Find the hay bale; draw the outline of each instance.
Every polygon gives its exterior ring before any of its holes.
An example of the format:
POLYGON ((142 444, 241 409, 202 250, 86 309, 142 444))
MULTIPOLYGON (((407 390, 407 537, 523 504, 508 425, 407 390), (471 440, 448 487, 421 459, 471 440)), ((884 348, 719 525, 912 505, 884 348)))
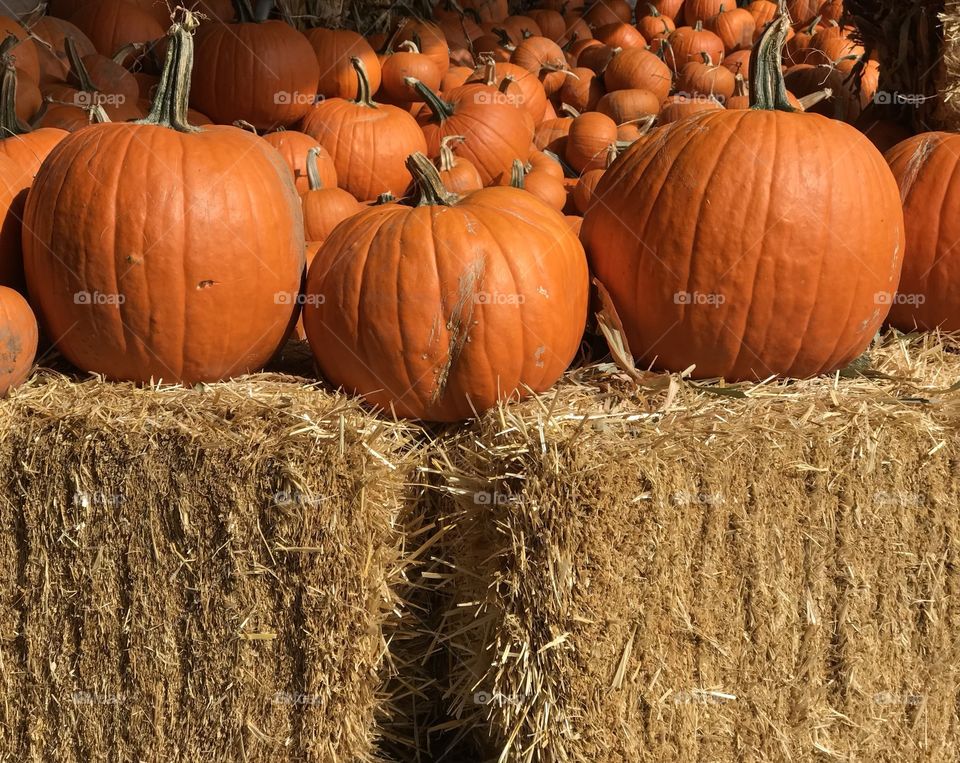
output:
POLYGON ((388 641, 401 634, 407 537, 421 537, 417 512, 411 509, 420 454, 412 428, 373 417, 351 400, 307 385, 303 379, 264 374, 194 390, 74 381, 46 371, 0 404, 0 591, 0 671, 4 700, 0 707, 0 747, 5 758, 26 761, 152 760, 365 761, 374 759, 378 719, 390 725, 388 641))
POLYGON ((891 337, 873 351, 869 375, 703 391, 688 383, 647 391, 605 368, 577 371, 551 394, 485 415, 472 429, 440 443, 433 469, 443 476, 442 556, 448 564, 439 588, 449 597, 437 634, 450 659, 444 699, 451 719, 443 727, 469 735, 491 761, 537 763, 691 760, 732 761, 810 760, 818 756, 847 760, 953 760, 960 740, 957 697, 960 572, 958 441, 960 358, 955 344, 891 337))

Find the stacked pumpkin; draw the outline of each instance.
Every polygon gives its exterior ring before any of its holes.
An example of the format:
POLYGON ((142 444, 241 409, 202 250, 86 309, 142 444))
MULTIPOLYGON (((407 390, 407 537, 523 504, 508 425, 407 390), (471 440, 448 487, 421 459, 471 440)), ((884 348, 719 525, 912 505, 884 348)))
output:
POLYGON ((843 24, 841 2, 660 0, 632 8, 625 0, 546 0, 523 15, 511 15, 504 0, 438 0, 430 20, 395 17, 383 33, 292 28, 266 2, 207 0, 201 10, 220 23, 170 13, 150 0, 84 0, 50 4, 53 15, 8 22, 1 112, 11 161, 4 248, 5 283, 28 294, 51 341, 78 367, 114 378, 207 382, 260 368, 293 332, 309 341, 323 376, 402 416, 452 421, 554 384, 576 354, 586 321, 587 253, 639 356, 661 367, 732 378, 816 373, 834 368, 862 349, 886 312, 863 295, 896 288, 901 220, 891 207, 889 170, 877 168, 878 153, 844 121, 867 128, 864 112, 876 91, 878 70, 843 24), (850 236, 844 245, 871 265, 857 267, 840 255, 798 270, 795 239, 809 248, 814 210, 825 219, 874 220, 876 236, 850 236), (849 178, 875 177, 880 192, 859 202, 840 193, 836 172, 822 167, 823 192, 807 181, 817 151, 805 142, 815 130, 835 132, 849 178), (768 291, 700 312, 684 296, 787 277, 805 280, 796 292, 771 283, 768 291), (782 158, 773 128, 794 130, 806 164, 798 167, 782 158), (755 228, 782 208, 806 224, 804 232, 755 228), (857 316, 856 329, 831 338, 820 315, 857 316), (670 153, 695 130, 708 136, 701 151, 670 153), (24 214, 25 291, 17 208, 36 174, 24 214), (745 180, 743 167, 777 156, 769 171, 745 180), (727 207, 713 195, 722 185, 727 207))

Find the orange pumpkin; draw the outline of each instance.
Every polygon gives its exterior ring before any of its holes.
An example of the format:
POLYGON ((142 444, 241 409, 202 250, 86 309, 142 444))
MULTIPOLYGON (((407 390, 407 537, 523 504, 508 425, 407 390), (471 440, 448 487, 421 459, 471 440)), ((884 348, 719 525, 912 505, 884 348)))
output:
POLYGON ((303 207, 304 235, 306 240, 311 242, 324 241, 340 222, 365 209, 363 205, 347 192, 334 186, 328 186, 324 184, 318 165, 318 158, 324 150, 321 145, 308 150, 306 163, 308 176, 309 190, 300 197, 303 207))
POLYGON ((782 15, 768 29, 753 52, 757 63, 751 87, 754 109, 717 110, 669 125, 627 150, 602 178, 594 193, 603 203, 594 202, 585 216, 582 234, 595 275, 609 293, 622 322, 629 345, 642 364, 680 372, 692 366, 695 378, 762 379, 771 375, 805 377, 842 368, 865 350, 883 321, 887 307, 878 303, 877 294, 896 290, 905 239, 897 184, 878 151, 851 126, 816 115, 791 113, 782 78, 781 54, 790 20, 782 15))
POLYGON ((319 83, 316 92, 327 98, 355 99, 358 95, 356 74, 351 62, 353 57, 359 58, 363 63, 368 81, 370 93, 375 94, 381 85, 381 65, 377 56, 370 44, 358 33, 348 30, 336 30, 317 27, 304 33, 313 50, 319 66, 319 83))
POLYGON ((390 204, 370 208, 340 225, 319 251, 308 273, 303 323, 319 369, 332 383, 362 395, 372 404, 399 416, 438 421, 460 421, 490 408, 500 400, 546 390, 558 380, 578 350, 586 319, 588 275, 581 245, 560 214, 529 193, 508 187, 486 188, 463 197, 445 190, 431 161, 421 154, 407 160, 418 184, 413 206, 390 204))
POLYGON ((25 298, 15 290, 0 285, 0 395, 5 395, 13 388, 20 385, 27 378, 35 360, 38 344, 38 326, 34 314, 25 298))
POLYGON ((478 190, 483 187, 482 179, 476 168, 469 160, 456 156, 450 145, 455 142, 461 143, 465 142, 465 137, 460 135, 448 135, 441 140, 440 153, 437 162, 441 182, 451 192, 463 194, 478 190))
POLYGON ((617 53, 611 60, 603 74, 604 83, 608 92, 624 89, 643 89, 651 92, 661 101, 666 98, 672 88, 672 74, 668 66, 657 56, 645 50, 629 49, 617 53))
POLYGON ((356 101, 337 98, 328 99, 311 111, 303 121, 301 129, 325 147, 333 159, 339 186, 360 201, 372 200, 387 190, 400 197, 411 181, 403 159, 410 153, 427 149, 424 136, 413 117, 401 108, 373 102, 364 64, 359 57, 351 60, 358 84, 356 101))
POLYGON ((298 193, 305 194, 310 188, 308 173, 308 152, 312 149, 319 149, 313 159, 318 174, 321 188, 337 187, 337 174, 332 158, 316 139, 302 132, 289 130, 281 130, 262 136, 262 139, 279 152, 291 170, 298 193))
POLYGON ((433 90, 439 90, 443 76, 433 60, 420 52, 415 43, 407 41, 398 45, 398 50, 384 57, 381 67, 381 91, 384 97, 395 102, 409 102, 422 100, 418 93, 404 81, 408 78, 413 78, 423 82, 433 90))
POLYGON ((609 116, 596 112, 590 112, 577 117, 572 123, 567 139, 564 158, 569 166, 578 174, 591 169, 604 167, 609 146, 617 142, 617 125, 609 116))
POLYGON ((182 22, 172 25, 163 80, 149 118, 134 124, 98 124, 72 134, 58 144, 43 164, 28 195, 24 219, 24 263, 28 286, 46 333, 75 366, 113 378, 147 382, 154 379, 192 383, 217 380, 255 370, 273 356, 292 323, 303 267, 303 229, 299 198, 282 158, 254 134, 232 127, 193 128, 186 120, 195 17, 185 12, 182 22))

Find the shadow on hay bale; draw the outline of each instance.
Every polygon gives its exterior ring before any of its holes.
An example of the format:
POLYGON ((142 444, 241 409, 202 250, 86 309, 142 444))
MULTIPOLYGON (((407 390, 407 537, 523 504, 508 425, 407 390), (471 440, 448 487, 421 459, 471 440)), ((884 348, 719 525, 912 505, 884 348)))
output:
POLYGON ((74 381, 43 371, 0 405, 0 513, 0 568, 2 572, 0 750, 11 760, 368 761, 374 758, 378 726, 403 746, 389 674, 409 668, 386 656, 390 640, 406 638, 403 601, 407 568, 426 531, 420 524, 416 468, 421 454, 412 427, 375 418, 350 399, 305 385, 302 379, 265 374, 195 390, 74 381))
MULTIPOLYGON (((873 352, 873 377, 762 385, 706 394, 687 384, 654 392, 587 368, 541 399, 489 413, 468 431, 441 442, 432 464, 443 495, 441 555, 448 565, 438 584, 448 601, 436 635, 449 657, 444 699, 451 720, 442 726, 477 744, 474 759, 535 763, 712 760, 953 760, 960 740, 957 699, 960 566, 958 443, 960 357, 930 337, 914 341, 893 337, 873 352)), ((466 760, 462 749, 445 760, 466 760)))

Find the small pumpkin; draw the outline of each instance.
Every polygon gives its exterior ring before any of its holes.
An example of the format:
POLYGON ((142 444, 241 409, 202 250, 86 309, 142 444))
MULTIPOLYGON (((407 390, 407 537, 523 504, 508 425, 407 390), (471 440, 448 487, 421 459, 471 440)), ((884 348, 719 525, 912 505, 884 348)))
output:
POLYGON ((512 169, 509 185, 515 188, 527 191, 551 207, 559 211, 563 210, 567 202, 567 193, 562 179, 543 171, 537 171, 529 164, 525 164, 519 160, 515 160, 512 169))
POLYGON ((468 160, 458 156, 453 152, 451 144, 455 142, 460 143, 465 142, 465 137, 460 135, 449 135, 441 139, 439 156, 437 160, 437 164, 441 181, 448 190, 454 193, 463 194, 483 188, 483 181, 475 166, 468 160))
POLYGON ((381 91, 385 98, 398 102, 422 101, 421 96, 404 82, 408 77, 422 81, 433 90, 439 90, 443 76, 432 59, 422 54, 413 41, 406 41, 399 44, 396 51, 384 57, 381 67, 381 91))
POLYGON ((397 107, 373 101, 364 63, 359 57, 351 59, 358 85, 356 101, 337 98, 327 99, 310 112, 303 121, 301 130, 315 139, 326 148, 333 160, 337 173, 338 185, 357 199, 362 201, 371 200, 387 190, 400 197, 411 181, 403 159, 411 152, 426 150, 426 142, 417 122, 409 113, 397 107))
POLYGON ((630 49, 618 52, 611 60, 604 72, 603 79, 608 92, 625 89, 642 89, 650 91, 661 101, 666 98, 672 88, 672 73, 669 67, 657 56, 645 50, 630 49))
POLYGON ((318 63, 319 79, 316 92, 327 98, 355 99, 358 94, 356 74, 351 62, 352 58, 359 58, 363 63, 371 95, 379 90, 381 82, 381 64, 374 50, 362 36, 352 30, 336 30, 317 27, 307 31, 305 35, 313 50, 318 63))
POLYGON ((579 174, 591 169, 604 167, 609 146, 617 142, 617 125, 611 118, 598 112, 590 112, 577 117, 572 123, 567 139, 564 158, 569 166, 579 174))
POLYGON ((280 130, 262 136, 262 139, 279 152, 291 170, 298 193, 303 194, 310 189, 308 174, 308 153, 312 149, 318 149, 313 159, 316 171, 319 176, 319 187, 330 188, 338 186, 336 168, 332 158, 323 146, 314 138, 302 132, 290 130, 280 130))
POLYGON ((675 74, 680 72, 684 65, 692 61, 700 61, 703 54, 708 54, 713 62, 721 63, 725 52, 723 41, 715 33, 703 28, 702 21, 698 21, 692 26, 680 27, 673 32, 668 39, 669 44, 665 58, 666 62, 675 74))
POLYGON ((701 62, 690 62, 684 65, 677 79, 677 89, 686 95, 697 94, 708 96, 715 96, 721 103, 734 94, 736 79, 734 74, 724 67, 713 63, 708 53, 703 53, 701 62))
POLYGON ((25 381, 32 367, 37 353, 39 333, 36 317, 26 299, 19 292, 4 286, 0 286, 0 395, 4 395, 25 381))
POLYGON ((727 53, 752 47, 756 23, 752 14, 744 8, 738 8, 732 0, 727 0, 727 4, 721 3, 717 14, 710 19, 705 21, 705 28, 714 33, 720 38, 727 53))
POLYGON ((304 235, 306 240, 311 242, 324 241, 339 223, 364 209, 363 205, 347 192, 334 186, 325 186, 318 164, 318 159, 324 150, 321 145, 308 149, 306 163, 308 176, 309 190, 300 197, 303 207, 304 235))

